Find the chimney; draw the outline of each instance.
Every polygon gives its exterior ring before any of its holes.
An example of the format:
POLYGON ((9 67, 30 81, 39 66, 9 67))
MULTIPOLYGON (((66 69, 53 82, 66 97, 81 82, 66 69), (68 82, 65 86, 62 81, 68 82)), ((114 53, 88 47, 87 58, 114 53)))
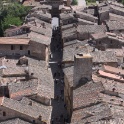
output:
POLYGON ((37 26, 35 19, 34 22, 35 26, 37 26))
POLYGON ((42 117, 43 116, 39 115, 38 120, 41 121, 42 121, 42 117))
POLYGON ((44 9, 42 10, 44 15, 45 14, 48 12, 44 9))
POLYGON ((83 84, 92 79, 92 63, 93 65, 92 60, 92 56, 89 54, 76 54, 74 57, 74 74, 73 87, 76 87, 78 85, 83 84))
POLYGON ((44 27, 42 28, 46 28, 46 24, 44 22, 42 26, 44 27))

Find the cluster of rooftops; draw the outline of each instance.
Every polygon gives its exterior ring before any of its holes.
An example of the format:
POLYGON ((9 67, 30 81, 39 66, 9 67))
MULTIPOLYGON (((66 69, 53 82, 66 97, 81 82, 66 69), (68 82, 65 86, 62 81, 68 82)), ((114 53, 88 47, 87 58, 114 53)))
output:
MULTIPOLYGON (((110 123, 120 124, 124 123, 124 73, 124 35, 124 6, 116 2, 107 1, 98 4, 98 5, 75 10, 71 7, 67 9, 61 6, 60 23, 63 45, 63 58, 62 62, 64 75, 64 98, 71 124, 112 124, 110 123)), ((5 37, 0 38, 0 88, 0 120, 0 124, 30 124, 34 123, 39 124, 50 124, 52 109, 53 109, 51 103, 54 98, 54 83, 51 70, 48 66, 50 51, 50 46, 52 35, 52 31, 51 22, 52 18, 50 11, 52 7, 49 5, 41 5, 34 7, 26 17, 25 22, 22 26, 18 27, 13 26, 5 31, 5 37), (15 55, 17 52, 19 56, 15 55)))
POLYGON ((41 6, 33 7, 29 13, 25 18, 25 22, 22 26, 18 26, 11 25, 11 27, 4 32, 4 37, 0 37, 0 43, 1 47, 0 54, 1 52, 0 63, 0 111, 1 109, 0 122, 2 124, 30 124, 34 123, 39 124, 50 124, 52 109, 51 103, 54 98, 54 83, 51 70, 48 66, 47 56, 50 52, 49 46, 50 46, 52 34, 51 20, 52 20, 51 14, 50 14, 48 9, 43 5, 37 4, 41 6))
POLYGON ((123 28, 124 22, 123 15, 124 10, 124 6, 119 3, 111 1, 106 1, 93 6, 86 7, 81 9, 80 8, 76 10, 72 11, 67 11, 61 14, 60 15, 61 23, 60 21, 62 34, 63 44, 64 48, 63 49, 63 62, 62 60, 64 74, 65 88, 64 86, 65 103, 67 104, 67 108, 70 118, 70 124, 110 124, 115 123, 124 124, 124 103, 123 105, 124 99, 123 98, 124 92, 123 93, 124 84, 123 86, 124 79, 123 75, 124 69, 123 65, 124 61, 124 26, 123 28))

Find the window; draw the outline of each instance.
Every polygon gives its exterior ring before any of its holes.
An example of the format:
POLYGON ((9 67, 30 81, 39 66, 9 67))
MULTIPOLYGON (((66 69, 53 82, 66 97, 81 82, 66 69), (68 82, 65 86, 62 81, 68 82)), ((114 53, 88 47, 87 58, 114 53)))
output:
POLYGON ((30 55, 30 50, 28 50, 28 55, 30 55))
POLYGON ((25 33, 26 29, 25 28, 22 29, 25 33))
POLYGON ((35 120, 31 121, 34 123, 32 124, 35 124, 35 120))
POLYGON ((14 50, 15 48, 15 46, 13 45, 11 45, 11 50, 14 50))
POLYGON ((27 34, 29 31, 28 27, 26 30, 27 34))
POLYGON ((23 46, 20 46, 20 50, 23 50, 23 46))
POLYGON ((112 40, 110 42, 112 45, 112 40))
POLYGON ((3 116, 6 116, 6 112, 3 112, 3 116))
POLYGON ((101 44, 101 41, 99 41, 99 44, 101 44))

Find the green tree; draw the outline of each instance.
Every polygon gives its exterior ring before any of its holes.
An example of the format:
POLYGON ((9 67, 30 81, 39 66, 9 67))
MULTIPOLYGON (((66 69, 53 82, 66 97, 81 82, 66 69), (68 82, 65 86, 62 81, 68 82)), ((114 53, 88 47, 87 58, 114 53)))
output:
POLYGON ((14 25, 18 26, 22 24, 22 22, 19 17, 15 17, 11 15, 7 15, 2 22, 3 31, 4 30, 5 30, 11 26, 9 25, 14 25))
POLYGON ((8 15, 12 15, 16 17, 20 17, 21 18, 27 15, 30 9, 30 7, 26 7, 18 3, 13 3, 9 5, 5 8, 4 7, 3 14, 4 16, 8 15))
POLYGON ((124 0, 121 0, 122 4, 124 4, 124 0))
POLYGON ((72 5, 78 5, 78 1, 77 0, 73 0, 72 3, 72 5))
POLYGON ((8 0, 8 2, 9 4, 5 6, 3 6, 1 0, 0 3, 0 36, 3 36, 3 32, 8 28, 9 28, 10 23, 11 25, 15 25, 18 26, 22 24, 24 20, 24 17, 27 15, 31 8, 30 7, 26 7, 16 2, 9 2, 12 0, 8 0))

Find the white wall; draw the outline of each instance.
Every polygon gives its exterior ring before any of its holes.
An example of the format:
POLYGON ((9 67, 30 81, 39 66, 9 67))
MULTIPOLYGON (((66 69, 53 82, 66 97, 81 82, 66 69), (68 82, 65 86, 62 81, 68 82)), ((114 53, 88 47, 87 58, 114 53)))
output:
POLYGON ((86 5, 86 1, 84 0, 78 0, 78 6, 84 6, 85 8, 86 5))
POLYGON ((59 25, 59 19, 57 17, 53 17, 52 20, 52 29, 54 26, 58 27, 59 25))

